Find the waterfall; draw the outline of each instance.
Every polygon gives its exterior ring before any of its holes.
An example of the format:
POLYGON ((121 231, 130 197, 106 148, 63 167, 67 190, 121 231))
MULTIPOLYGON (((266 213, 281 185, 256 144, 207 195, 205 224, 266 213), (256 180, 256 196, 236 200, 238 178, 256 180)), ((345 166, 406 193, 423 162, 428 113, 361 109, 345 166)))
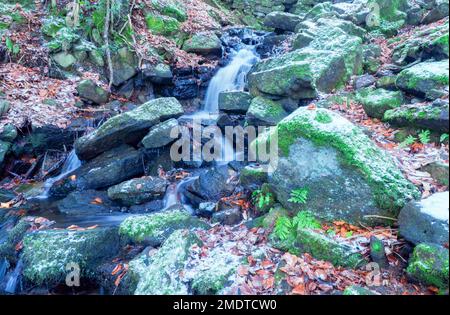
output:
POLYGON ((23 267, 23 263, 22 259, 19 259, 14 270, 9 277, 8 281, 6 285, 5 292, 12 294, 15 294, 17 289, 17 284, 19 283, 19 279, 22 272, 23 267))
POLYGON ((47 199, 48 197, 48 192, 55 182, 63 178, 81 166, 81 162, 77 156, 74 149, 68 154, 68 155, 61 170, 60 174, 54 177, 47 179, 44 184, 44 190, 42 194, 36 197, 38 199, 47 199))
POLYGON ((247 75, 251 68, 257 61, 258 57, 253 46, 248 46, 237 51, 233 53, 231 62, 225 67, 220 69, 217 73, 211 80, 207 89, 203 111, 214 114, 219 112, 218 105, 218 99, 220 92, 227 91, 244 90, 247 75))
POLYGON ((177 204, 183 205, 184 208, 192 213, 193 213, 193 209, 187 204, 182 190, 186 188, 186 186, 193 182, 194 180, 198 179, 198 175, 193 177, 189 177, 182 179, 179 183, 170 185, 167 189, 163 200, 164 204, 164 209, 166 209, 177 204))

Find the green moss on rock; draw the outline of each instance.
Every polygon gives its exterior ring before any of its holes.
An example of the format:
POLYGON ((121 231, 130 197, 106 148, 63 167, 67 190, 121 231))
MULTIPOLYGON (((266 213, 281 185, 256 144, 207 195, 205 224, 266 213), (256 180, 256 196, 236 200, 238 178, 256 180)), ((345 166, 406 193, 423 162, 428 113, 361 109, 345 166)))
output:
POLYGON ((362 104, 364 109, 368 116, 375 118, 382 119, 386 111, 401 106, 403 102, 403 96, 401 92, 397 91, 391 91, 383 89, 378 89, 371 91, 365 95, 359 95, 358 99, 362 104))
POLYGON ((449 250, 442 246, 434 244, 427 244, 423 243, 416 246, 413 253, 406 271, 407 271, 408 276, 427 285, 433 285, 441 289, 448 289, 449 285, 449 250))
POLYGON ((250 104, 249 108, 246 115, 246 120, 249 125, 264 126, 270 125, 275 125, 285 117, 289 114, 284 110, 282 105, 274 101, 261 97, 255 97, 250 104))
POLYGON ((179 31, 180 25, 179 21, 172 17, 157 14, 149 13, 145 18, 148 29, 153 33, 159 35, 172 35, 178 31, 179 31))

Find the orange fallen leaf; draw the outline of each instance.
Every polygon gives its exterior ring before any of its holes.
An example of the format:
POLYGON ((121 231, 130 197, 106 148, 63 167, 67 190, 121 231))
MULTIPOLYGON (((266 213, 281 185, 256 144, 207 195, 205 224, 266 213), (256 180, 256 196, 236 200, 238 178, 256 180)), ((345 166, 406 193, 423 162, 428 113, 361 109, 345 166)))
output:
POLYGON ((72 175, 69 177, 71 181, 76 181, 77 178, 76 175, 72 175))
POLYGON ((115 275, 121 271, 123 269, 122 264, 117 264, 116 266, 111 273, 111 275, 115 275))
POLYGON ((102 199, 98 197, 97 197, 90 203, 93 204, 99 205, 103 203, 102 199))
POLYGON ((300 284, 295 287, 294 288, 291 292, 292 294, 297 295, 305 295, 306 293, 306 289, 304 284, 300 284))

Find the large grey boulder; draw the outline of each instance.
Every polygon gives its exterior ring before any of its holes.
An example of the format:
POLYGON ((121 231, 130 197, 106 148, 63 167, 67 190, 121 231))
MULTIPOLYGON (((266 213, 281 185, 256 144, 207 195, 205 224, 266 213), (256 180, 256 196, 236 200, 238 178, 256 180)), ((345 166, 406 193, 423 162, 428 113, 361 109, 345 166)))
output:
POLYGON ((219 109, 226 112, 237 113, 246 113, 251 103, 252 97, 248 92, 240 91, 226 91, 220 93, 218 101, 219 109))
POLYGON ((129 180, 114 186, 110 187, 108 190, 108 195, 111 200, 117 201, 124 205, 129 206, 141 204, 148 202, 155 199, 159 199, 163 197, 165 193, 166 188, 169 184, 167 180, 156 177, 141 177, 143 178, 129 180))
MULTIPOLYGON (((159 148, 164 146, 176 140, 170 136, 173 129, 179 127, 178 121, 175 119, 170 119, 152 127, 147 135, 141 141, 143 146, 147 149, 159 148)), ((178 135, 178 133, 175 134, 178 135)))
POLYGON ((398 220, 401 236, 407 240, 415 244, 424 243, 436 243, 441 245, 448 244, 449 240, 449 192, 439 192, 441 193, 436 193, 425 199, 418 201, 412 201, 405 206, 401 211, 398 220))
MULTIPOLYGON (((286 207, 293 210, 298 209, 298 205, 290 201, 291 193, 298 189, 308 189, 307 207, 317 216, 330 221, 341 219, 354 223, 363 222, 367 224, 387 223, 379 217, 396 218, 400 210, 408 201, 419 197, 419 192, 415 186, 404 178, 403 174, 389 155, 378 147, 356 126, 340 115, 325 109, 309 109, 304 107, 298 109, 279 123, 276 129, 278 133, 278 160, 274 171, 269 174, 269 183, 276 194, 277 199, 286 207)), ((275 135, 274 130, 257 139, 263 144, 275 135)))
POLYGON ((149 128, 167 119, 177 117, 183 115, 183 109, 181 105, 175 98, 170 97, 168 98, 159 98, 148 102, 131 111, 118 115, 110 119, 93 132, 78 139, 75 144, 75 149, 79 158, 83 160, 87 160, 96 156, 105 151, 124 143, 138 143, 147 132, 149 128))
POLYGON ((62 198, 66 196, 71 192, 75 190, 102 189, 120 183, 126 180, 143 174, 144 170, 142 164, 142 156, 141 152, 127 145, 122 145, 106 152, 82 165, 82 166, 61 179, 55 182, 48 192, 51 197, 62 198))
POLYGON ((264 25, 268 27, 278 29, 280 30, 293 32, 296 28, 297 24, 302 20, 300 16, 291 13, 281 12, 272 12, 265 16, 264 21, 264 25))
POLYGON ((183 50, 191 53, 195 53, 203 55, 209 55, 211 54, 220 55, 222 51, 222 45, 220 39, 215 34, 211 32, 212 33, 199 33, 194 35, 183 44, 183 50))

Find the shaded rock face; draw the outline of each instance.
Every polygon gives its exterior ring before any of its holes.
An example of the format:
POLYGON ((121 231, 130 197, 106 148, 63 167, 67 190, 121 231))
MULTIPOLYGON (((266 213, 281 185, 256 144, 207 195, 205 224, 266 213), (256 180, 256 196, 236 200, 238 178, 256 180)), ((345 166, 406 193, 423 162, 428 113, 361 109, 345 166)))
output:
POLYGON ((124 220, 120 226, 119 231, 120 234, 135 243, 142 243, 154 246, 158 246, 163 242, 175 231, 179 229, 183 229, 208 228, 208 224, 205 223, 192 215, 180 205, 176 205, 162 211, 144 215, 139 215, 130 217, 124 220))
POLYGON ((298 23, 301 22, 301 17, 297 15, 289 13, 281 12, 272 12, 265 16, 264 21, 264 25, 268 27, 278 29, 276 30, 288 31, 292 32, 295 30, 298 23))
POLYGON ((80 266, 81 276, 84 278, 91 278, 95 277, 96 268, 100 263, 109 259, 116 255, 119 249, 119 236, 116 228, 97 228, 92 230, 77 231, 55 230, 35 232, 27 235, 23 241, 23 251, 24 267, 23 274, 27 281, 39 285, 44 283, 48 285, 61 283, 65 280, 67 273, 66 266, 71 263, 75 263, 80 266))
POLYGON ((403 127, 408 127, 429 129, 438 132, 445 133, 449 133, 449 108, 448 104, 436 105, 431 104, 427 105, 405 105, 385 112, 383 120, 393 125, 403 127))
POLYGON ((194 35, 183 44, 183 50, 191 53, 195 53, 203 55, 211 55, 211 54, 220 56, 222 52, 222 45, 220 39, 213 33, 199 33, 194 35))
POLYGON ((114 211, 120 211, 120 206, 110 200, 106 192, 102 191, 90 190, 86 190, 81 192, 77 191, 71 193, 65 198, 57 202, 57 208, 59 212, 64 214, 71 215, 97 215, 108 214, 114 211))
POLYGON ((435 180, 442 185, 449 186, 449 164, 448 164, 441 162, 437 161, 431 163, 424 166, 419 170, 423 171, 428 172, 434 180, 435 180))
POLYGON ((422 97, 432 100, 448 94, 449 74, 449 63, 448 59, 443 61, 435 62, 426 62, 420 63, 404 70, 398 75, 396 83, 397 87, 402 90, 413 94, 422 97))
POLYGON ((159 199, 163 197, 165 192, 168 185, 168 181, 160 178, 144 177, 145 178, 134 179, 127 181, 111 187, 108 190, 108 195, 110 199, 117 201, 124 205, 129 206, 141 204, 155 199, 159 199))
POLYGON ((449 285, 449 250, 441 245, 423 243, 415 247, 414 251, 411 257, 406 271, 408 276, 412 279, 420 282, 426 285, 432 285, 442 289, 448 289, 449 285))
POLYGON ((448 244, 449 240, 449 192, 442 192, 440 193, 436 193, 425 199, 418 201, 413 201, 407 204, 401 211, 399 217, 400 234, 407 240, 415 244, 424 243, 434 243, 442 245, 448 244))
MULTIPOLYGON (((305 108, 300 108, 277 124, 278 136, 279 158, 277 167, 273 173, 269 174, 269 183, 276 194, 278 200, 286 207, 294 210, 298 207, 289 201, 291 193, 294 189, 304 188, 309 190, 308 203, 308 208, 321 218, 332 221, 338 219, 342 219, 352 223, 363 222, 370 224, 376 224, 377 220, 370 216, 378 215, 396 218, 400 209, 410 200, 419 197, 419 192, 414 186, 404 178, 401 172, 390 157, 375 145, 361 130, 339 115, 325 109, 309 110, 305 108)), ((270 134, 262 137, 258 140, 265 141, 270 138, 270 134)))
POLYGON ((110 119, 93 132, 77 140, 75 144, 75 150, 80 159, 85 160, 93 158, 103 152, 123 143, 137 143, 145 134, 149 128, 167 119, 177 117, 183 115, 183 109, 180 103, 174 98, 159 98, 148 102, 131 111, 118 115, 110 119))
POLYGON ((123 83, 137 74, 138 64, 138 59, 136 55, 125 47, 123 47, 116 52, 118 53, 113 54, 112 58, 113 76, 113 85, 117 86, 123 83))
POLYGON ((166 121, 158 124, 152 127, 147 135, 142 139, 141 143, 146 149, 150 149, 162 147, 176 140, 170 136, 172 130, 179 126, 177 119, 170 119, 166 121))
POLYGON ((69 193, 75 190, 99 189, 109 187, 129 179, 143 174, 144 170, 142 164, 142 153, 129 146, 124 145, 115 148, 104 153, 92 160, 84 164, 66 177, 56 182, 51 188, 49 192, 50 197, 59 198, 65 197, 69 193))

